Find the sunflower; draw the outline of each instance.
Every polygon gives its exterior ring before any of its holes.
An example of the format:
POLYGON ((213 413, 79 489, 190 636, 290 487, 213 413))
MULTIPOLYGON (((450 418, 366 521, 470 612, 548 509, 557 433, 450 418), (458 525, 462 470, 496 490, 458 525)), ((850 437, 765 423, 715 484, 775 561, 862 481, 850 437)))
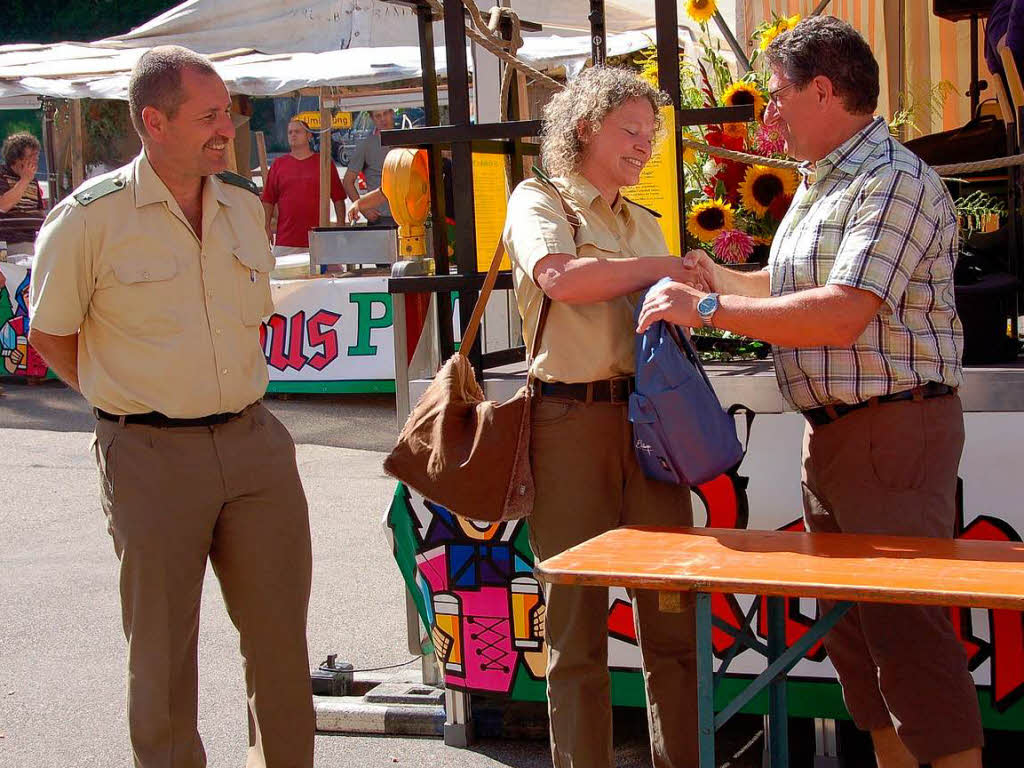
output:
POLYGON ((766 105, 766 99, 754 84, 744 81, 738 81, 728 87, 722 97, 723 104, 727 106, 739 106, 753 104, 755 119, 760 119, 766 105))
POLYGON ((716 237, 721 231, 732 229, 733 225, 734 212, 732 206, 717 197, 694 204, 687 216, 686 223, 688 231, 700 241, 709 243, 714 241, 716 237))
POLYGON ((766 50, 769 44, 780 34, 793 28, 800 22, 801 18, 799 14, 795 14, 789 17, 781 17, 777 19, 775 24, 767 27, 761 32, 760 37, 759 47, 761 51, 766 50))
POLYGON ((747 169, 743 180, 739 186, 742 204, 746 208, 759 216, 763 216, 775 200, 780 196, 793 194, 797 185, 797 178, 795 172, 759 165, 754 165, 747 169))
POLYGON ((705 23, 713 17, 717 9, 717 0, 687 0, 685 9, 688 16, 694 21, 698 23, 705 23))

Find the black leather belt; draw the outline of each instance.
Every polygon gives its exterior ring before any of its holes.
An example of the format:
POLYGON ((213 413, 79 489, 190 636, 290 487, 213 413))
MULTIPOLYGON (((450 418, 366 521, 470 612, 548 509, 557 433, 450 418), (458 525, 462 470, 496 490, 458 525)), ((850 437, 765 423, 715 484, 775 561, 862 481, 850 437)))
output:
POLYGON ((863 402, 852 404, 839 403, 802 411, 802 415, 814 426, 822 426, 833 422, 849 413, 873 404, 877 404, 918 399, 927 399, 956 394, 957 388, 934 382, 930 382, 922 386, 892 394, 873 397, 863 402))
POLYGON ((192 418, 172 418, 158 412, 152 412, 137 414, 132 414, 121 416, 109 413, 97 408, 93 408, 96 418, 122 423, 127 424, 139 424, 162 428, 170 428, 212 426, 226 423, 241 415, 260 401, 256 402, 239 412, 213 414, 208 416, 192 418))
POLYGON ((541 382, 540 387, 541 396, 557 397, 588 402, 601 402, 622 403, 627 402, 631 393, 635 391, 635 378, 625 376, 591 382, 572 383, 552 382, 541 382))

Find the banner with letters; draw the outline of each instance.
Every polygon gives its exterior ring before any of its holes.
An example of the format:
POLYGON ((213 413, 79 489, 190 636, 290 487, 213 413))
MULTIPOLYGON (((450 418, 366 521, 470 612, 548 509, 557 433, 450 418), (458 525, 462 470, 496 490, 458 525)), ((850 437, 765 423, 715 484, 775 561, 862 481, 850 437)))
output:
POLYGON ((387 276, 350 278, 327 278, 275 281, 270 284, 276 312, 265 319, 260 331, 260 340, 267 362, 270 379, 269 392, 394 392, 394 348, 391 298, 387 291, 387 276))

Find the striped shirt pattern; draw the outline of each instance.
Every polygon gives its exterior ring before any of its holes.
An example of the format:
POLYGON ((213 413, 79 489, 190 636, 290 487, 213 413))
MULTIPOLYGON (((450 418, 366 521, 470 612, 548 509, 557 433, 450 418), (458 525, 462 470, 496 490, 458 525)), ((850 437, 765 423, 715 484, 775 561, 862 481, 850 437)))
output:
MULTIPOLYGON (((41 194, 37 181, 32 180, 19 200, 8 212, 0 212, 0 239, 9 243, 33 242, 45 218, 41 194)), ((0 163, 0 195, 6 193, 18 183, 20 177, 6 165, 0 163)))
POLYGON ((773 241, 769 263, 772 296, 779 296, 826 285, 845 285, 868 291, 883 299, 882 306, 852 347, 775 348, 775 369, 781 391, 792 407, 803 410, 834 403, 852 404, 933 382, 961 386, 963 333, 955 308, 953 272, 958 251, 958 228, 952 199, 934 170, 890 136, 884 119, 879 118, 803 173, 804 179, 773 241))

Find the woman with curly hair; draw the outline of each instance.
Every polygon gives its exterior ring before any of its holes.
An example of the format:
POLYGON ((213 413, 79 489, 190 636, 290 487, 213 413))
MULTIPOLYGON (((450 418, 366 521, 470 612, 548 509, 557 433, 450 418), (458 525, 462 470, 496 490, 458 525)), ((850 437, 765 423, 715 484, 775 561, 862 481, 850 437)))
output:
MULTIPOLYGON (((542 161, 551 179, 524 180, 511 195, 503 238, 512 262, 515 291, 527 348, 532 344, 545 296, 551 300, 531 369, 539 385, 532 425, 532 460, 537 499, 529 525, 533 553, 542 560, 622 524, 691 524, 690 490, 647 479, 635 458, 627 405, 634 381, 634 308, 640 292, 664 276, 699 284, 699 277, 670 252, 653 212, 621 196, 622 188, 635 185, 650 156, 660 126, 658 108, 668 99, 632 72, 600 66, 583 72, 548 103, 543 116, 542 161)), ((608 593, 602 588, 546 584, 547 683, 554 768, 612 768, 613 762, 608 644, 608 593)), ((642 654, 654 767, 661 768, 697 765, 696 689, 693 605, 685 599, 680 613, 660 613, 655 591, 631 592, 637 640, 642 654)))

